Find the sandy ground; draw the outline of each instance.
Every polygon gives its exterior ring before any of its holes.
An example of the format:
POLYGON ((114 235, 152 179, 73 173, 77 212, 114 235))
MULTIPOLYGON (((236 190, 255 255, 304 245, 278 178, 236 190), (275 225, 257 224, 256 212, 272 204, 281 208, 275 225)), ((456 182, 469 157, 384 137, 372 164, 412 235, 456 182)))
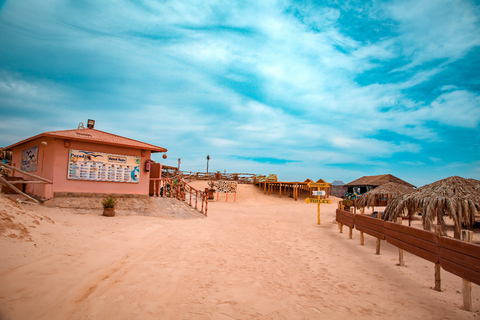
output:
POLYGON ((353 239, 348 239, 348 227, 341 235, 334 220, 336 204, 321 206, 321 225, 317 225, 317 205, 266 194, 251 185, 240 185, 236 203, 231 195, 226 203, 224 194, 218 202, 210 202, 207 219, 177 203, 159 199, 152 202, 149 212, 122 211, 115 217, 103 217, 98 208, 58 208, 29 204, 18 204, 0 195, 0 320, 34 319, 346 319, 478 319, 480 315, 480 287, 473 284, 474 312, 462 311, 461 279, 442 270, 442 292, 434 291, 434 265, 405 252, 406 267, 398 267, 398 249, 383 241, 381 255, 375 255, 375 239, 366 235, 366 246, 359 246, 359 234, 355 229, 353 239))

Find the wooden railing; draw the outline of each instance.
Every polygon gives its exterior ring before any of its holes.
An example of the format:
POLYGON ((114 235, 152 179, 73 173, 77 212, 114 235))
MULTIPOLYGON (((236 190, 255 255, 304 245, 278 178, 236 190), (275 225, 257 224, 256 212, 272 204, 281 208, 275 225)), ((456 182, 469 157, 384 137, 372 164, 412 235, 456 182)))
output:
POLYGON ((180 171, 180 176, 181 174, 182 179, 189 181, 200 180, 217 180, 236 181, 242 184, 252 184, 253 180, 254 174, 244 173, 231 173, 209 172, 208 174, 204 172, 180 171))
MULTIPOLYGON (((364 215, 356 214, 338 209, 336 211, 336 218, 341 234, 343 225, 350 227, 350 238, 352 238, 352 229, 354 228, 361 232, 361 239, 360 243, 363 244, 363 233, 366 233, 377 238, 377 254, 380 254, 380 244, 381 240, 385 240, 389 243, 399 248, 399 259, 401 259, 399 265, 403 265, 403 250, 404 250, 429 261, 435 264, 435 290, 441 291, 440 267, 445 270, 462 278, 466 282, 473 282, 480 286, 480 245, 475 244, 443 236, 438 232, 436 233, 407 226, 364 215)), ((471 297, 465 298, 468 294, 464 290, 464 309, 471 311, 471 297)), ((472 231, 465 230, 464 234, 472 231)))
POLYGON ((10 165, 0 162, 0 167, 3 167, 9 169, 13 172, 17 171, 26 176, 33 178, 38 180, 28 181, 24 181, 23 179, 14 181, 8 181, 7 178, 0 176, 0 186, 2 183, 7 186, 15 192, 24 196, 28 199, 38 204, 38 200, 25 193, 15 186, 14 184, 52 184, 52 181, 34 174, 25 171, 10 165))
POLYGON ((150 178, 150 182, 153 183, 153 196, 175 198, 181 201, 186 201, 193 208, 203 213, 207 216, 208 198, 208 191, 201 191, 194 188, 182 179, 174 178, 150 178))

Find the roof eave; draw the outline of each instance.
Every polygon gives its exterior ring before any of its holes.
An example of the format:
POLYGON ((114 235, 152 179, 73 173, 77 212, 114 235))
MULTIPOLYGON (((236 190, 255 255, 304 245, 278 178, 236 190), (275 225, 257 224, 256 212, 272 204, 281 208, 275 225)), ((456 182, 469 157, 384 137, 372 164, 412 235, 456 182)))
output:
POLYGON ((55 134, 50 134, 49 132, 45 132, 32 137, 28 138, 9 146, 2 148, 2 150, 8 151, 12 151, 16 147, 39 138, 44 137, 48 137, 67 140, 75 141, 79 141, 100 144, 107 145, 111 145, 134 149, 151 151, 153 153, 158 153, 167 152, 168 150, 164 148, 151 145, 152 146, 139 147, 118 143, 107 142, 101 141, 93 141, 89 139, 83 138, 71 137, 61 137, 55 134))

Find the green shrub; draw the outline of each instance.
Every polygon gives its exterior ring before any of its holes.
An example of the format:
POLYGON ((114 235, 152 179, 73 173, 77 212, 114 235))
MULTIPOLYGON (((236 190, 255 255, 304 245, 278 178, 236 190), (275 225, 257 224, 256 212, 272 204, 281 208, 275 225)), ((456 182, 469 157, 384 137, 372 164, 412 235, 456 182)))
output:
POLYGON ((114 208, 117 203, 117 200, 115 198, 111 197, 107 197, 102 200, 102 204, 104 208, 114 208))

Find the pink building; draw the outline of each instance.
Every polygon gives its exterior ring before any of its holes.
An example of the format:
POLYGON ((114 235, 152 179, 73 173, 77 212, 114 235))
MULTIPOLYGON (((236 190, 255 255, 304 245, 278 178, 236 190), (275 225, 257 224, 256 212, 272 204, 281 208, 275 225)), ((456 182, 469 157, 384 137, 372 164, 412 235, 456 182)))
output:
MULTIPOLYGON (((46 132, 19 142, 3 149, 13 152, 11 165, 15 167, 50 180, 53 184, 26 184, 24 192, 46 199, 58 196, 89 194, 109 194, 148 195, 149 191, 151 153, 160 152, 167 152, 167 149, 91 128, 46 132)), ((22 177, 26 180, 35 180, 15 171, 14 176, 22 177)))

